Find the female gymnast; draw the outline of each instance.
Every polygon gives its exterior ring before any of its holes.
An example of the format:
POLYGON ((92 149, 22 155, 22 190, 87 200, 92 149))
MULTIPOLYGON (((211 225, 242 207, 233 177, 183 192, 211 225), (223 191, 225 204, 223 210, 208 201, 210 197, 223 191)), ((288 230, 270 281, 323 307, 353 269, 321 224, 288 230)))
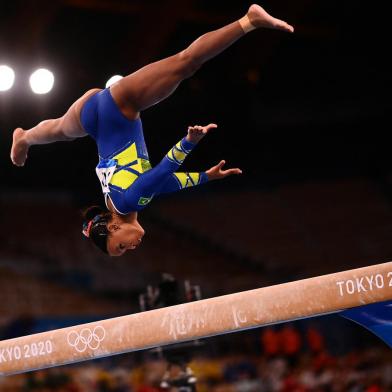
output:
POLYGON ((189 78, 208 60, 217 55, 247 33, 258 28, 271 28, 293 33, 293 27, 281 20, 274 18, 258 5, 253 4, 242 18, 217 30, 204 34, 183 51, 160 61, 152 63, 125 77, 108 88, 103 90, 96 88, 88 91, 70 106, 67 112, 61 118, 46 120, 28 130, 14 129, 11 159, 16 166, 23 166, 27 158, 28 151, 31 146, 59 141, 67 141, 89 135, 96 141, 99 155, 99 161, 96 171, 102 187, 108 212, 96 206, 86 210, 82 233, 88 237, 102 250, 112 256, 120 256, 128 250, 136 249, 145 233, 138 221, 138 212, 147 206, 154 197, 159 194, 172 192, 242 172, 237 168, 223 170, 225 160, 203 173, 182 173, 176 171, 193 148, 211 129, 216 128, 215 124, 189 127, 186 136, 173 147, 156 167, 151 168, 143 135, 140 112, 168 97, 184 79, 189 78))

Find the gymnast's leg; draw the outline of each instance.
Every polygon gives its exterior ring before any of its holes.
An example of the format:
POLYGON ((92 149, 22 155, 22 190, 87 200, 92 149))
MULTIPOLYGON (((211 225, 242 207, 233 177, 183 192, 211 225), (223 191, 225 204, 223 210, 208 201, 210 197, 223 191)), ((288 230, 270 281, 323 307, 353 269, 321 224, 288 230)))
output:
POLYGON ((211 32, 205 34, 192 43, 188 48, 175 55, 148 65, 122 79, 111 87, 111 94, 125 116, 131 119, 137 118, 140 112, 168 97, 183 80, 191 76, 207 61, 220 53, 248 32, 256 28, 264 27, 283 30, 289 32, 293 32, 293 27, 282 21, 271 16, 261 7, 255 4, 249 8, 246 15, 237 21, 211 32))
POLYGON ((47 144, 59 141, 69 141, 77 138, 86 136, 87 134, 80 124, 80 111, 83 106, 84 102, 88 99, 90 95, 101 89, 92 89, 87 92, 75 102, 71 106, 66 113, 62 117, 43 121, 31 129, 24 130, 21 128, 16 128, 13 133, 13 141, 10 156, 13 163, 18 166, 23 166, 27 158, 29 148, 34 145, 47 144))

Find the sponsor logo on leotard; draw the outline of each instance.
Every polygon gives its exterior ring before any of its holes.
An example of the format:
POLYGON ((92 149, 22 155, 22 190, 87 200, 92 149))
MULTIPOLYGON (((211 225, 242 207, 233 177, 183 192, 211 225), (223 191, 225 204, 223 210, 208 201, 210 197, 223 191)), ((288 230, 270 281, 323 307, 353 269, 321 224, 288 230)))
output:
POLYGON ((96 173, 100 181, 103 193, 106 194, 110 192, 109 184, 112 177, 115 171, 117 163, 117 161, 113 159, 109 159, 104 160, 101 160, 96 168, 96 173))

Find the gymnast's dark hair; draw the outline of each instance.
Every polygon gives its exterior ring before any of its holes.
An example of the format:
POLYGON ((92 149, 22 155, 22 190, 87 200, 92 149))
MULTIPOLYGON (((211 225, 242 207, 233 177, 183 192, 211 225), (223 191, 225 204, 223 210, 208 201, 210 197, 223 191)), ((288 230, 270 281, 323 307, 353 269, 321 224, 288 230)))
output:
POLYGON ((109 231, 107 227, 107 223, 111 220, 112 216, 111 212, 105 210, 98 206, 92 206, 83 211, 83 233, 86 237, 91 239, 97 247, 107 254, 108 254, 107 245, 107 240, 109 233, 109 231))

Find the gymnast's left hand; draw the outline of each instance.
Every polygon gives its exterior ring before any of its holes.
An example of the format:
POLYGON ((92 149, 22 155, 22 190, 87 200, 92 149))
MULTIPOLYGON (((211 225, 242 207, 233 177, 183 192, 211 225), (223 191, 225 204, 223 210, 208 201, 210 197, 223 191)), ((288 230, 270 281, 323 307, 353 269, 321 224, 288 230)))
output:
POLYGON ((235 174, 242 174, 242 170, 238 168, 224 169, 223 170, 223 166, 226 164, 225 160, 221 160, 218 164, 212 167, 206 171, 209 180, 215 180, 222 179, 228 176, 235 174))
POLYGON ((192 143, 196 144, 205 136, 206 136, 208 132, 212 129, 213 129, 217 128, 217 124, 211 123, 205 126, 201 126, 197 125, 188 127, 188 132, 186 138, 186 140, 192 143))

